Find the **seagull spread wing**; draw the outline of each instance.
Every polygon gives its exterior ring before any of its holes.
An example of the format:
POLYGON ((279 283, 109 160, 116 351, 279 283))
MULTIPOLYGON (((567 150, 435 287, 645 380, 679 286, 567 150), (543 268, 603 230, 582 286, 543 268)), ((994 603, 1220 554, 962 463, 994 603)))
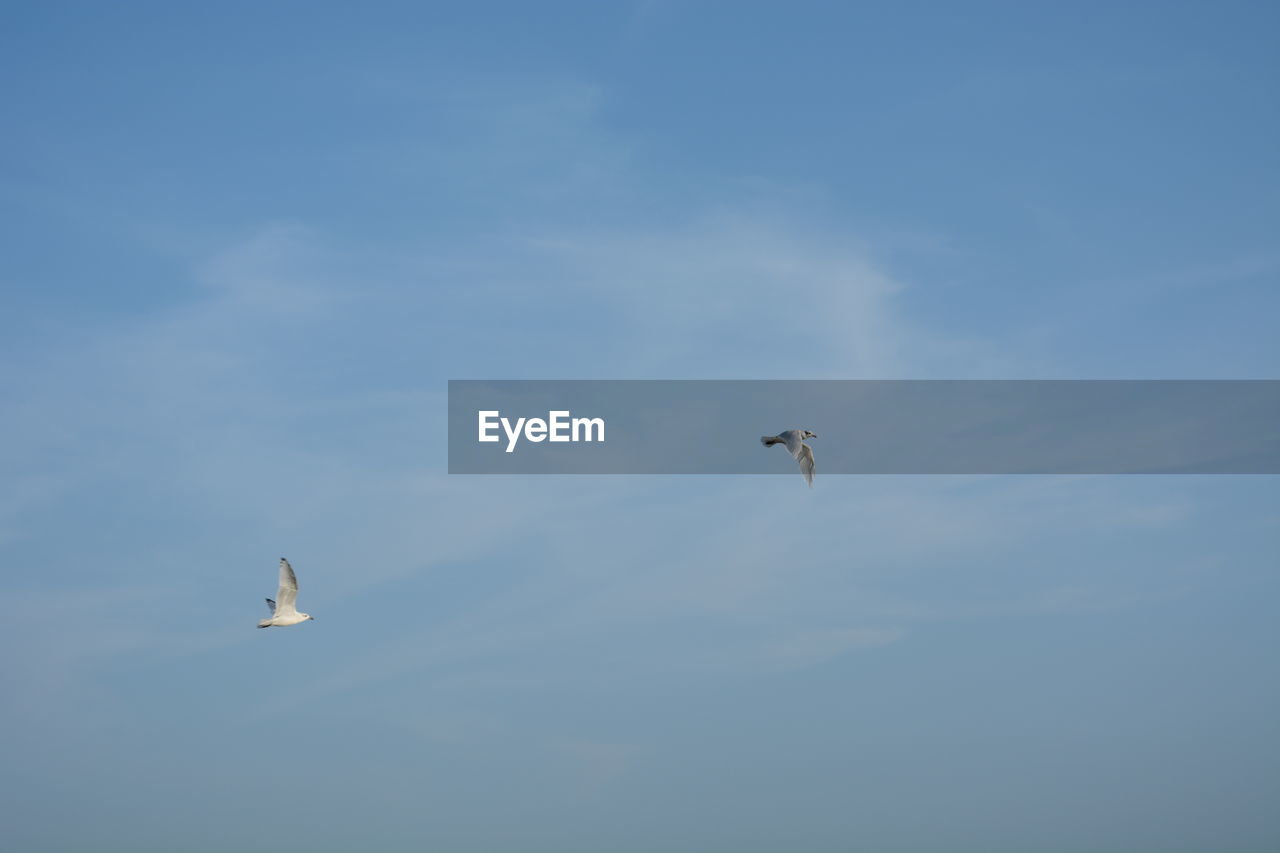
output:
POLYGON ((798 460, 801 458, 802 448, 805 448, 800 430, 787 430, 779 435, 785 442, 785 446, 792 456, 798 460))
POLYGON ((801 472, 806 480, 811 488, 816 470, 812 448, 808 445, 801 442, 792 454, 799 464, 801 472))
POLYGON ((276 615, 288 615, 296 613, 295 605, 298 589, 296 576, 290 564, 285 558, 281 558, 279 573, 279 589, 277 595, 277 605, 275 611, 276 615))
POLYGON ((276 610, 276 602, 269 598, 265 599, 271 613, 274 614, 276 610))

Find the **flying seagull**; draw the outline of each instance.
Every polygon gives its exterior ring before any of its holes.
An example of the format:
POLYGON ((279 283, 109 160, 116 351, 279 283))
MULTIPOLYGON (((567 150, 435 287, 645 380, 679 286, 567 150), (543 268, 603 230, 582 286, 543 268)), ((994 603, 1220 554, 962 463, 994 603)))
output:
POLYGON ((274 626, 291 626, 315 618, 308 614, 297 611, 295 605, 298 589, 296 576, 288 560, 282 557, 279 566, 279 587, 276 601, 267 597, 266 601, 272 613, 272 617, 259 622, 257 627, 262 628, 274 626))
POLYGON ((784 444, 793 457, 797 460, 802 474, 811 488, 815 473, 815 466, 814 457, 811 447, 804 443, 805 439, 818 437, 815 433, 808 430, 791 429, 774 436, 765 436, 761 438, 762 444, 767 447, 777 444, 784 444))

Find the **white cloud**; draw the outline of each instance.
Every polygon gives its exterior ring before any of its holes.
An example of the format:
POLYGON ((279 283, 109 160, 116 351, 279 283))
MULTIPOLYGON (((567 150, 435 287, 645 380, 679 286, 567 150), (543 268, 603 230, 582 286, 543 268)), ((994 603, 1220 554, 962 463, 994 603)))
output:
MULTIPOLYGON (((68 335, 24 356, 25 373, 9 372, 18 395, 3 429, 10 471, 27 472, 23 494, 0 507, 8 548, 23 546, 69 524, 95 528, 76 496, 101 495, 138 507, 126 549, 95 560, 98 584, 123 589, 160 583, 172 550, 190 553, 194 534, 205 550, 189 559, 195 577, 224 571, 250 622, 273 559, 286 552, 303 573, 312 612, 361 619, 344 607, 365 588, 420 581, 442 567, 473 560, 504 574, 500 591, 431 625, 366 648, 299 690, 291 701, 345 691, 414 670, 471 661, 500 680, 518 676, 524 650, 556 655, 622 625, 619 644, 634 643, 653 614, 710 627, 714 641, 679 660, 682 667, 706 672, 761 658, 794 666, 893 640, 946 605, 885 582, 900 569, 946 573, 958 556, 999 555, 1053 528, 1172 524, 1188 511, 1176 502, 1083 502, 1065 481, 1013 481, 967 490, 964 478, 910 483, 889 479, 831 478, 795 518, 776 525, 809 496, 771 477, 691 481, 587 478, 461 478, 444 476, 444 378, 511 371, 625 377, 875 377, 919 375, 967 350, 912 326, 895 304, 904 287, 847 237, 754 218, 708 213, 681 227, 579 230, 550 228, 535 240, 507 236, 492 254, 464 245, 438 259, 408 251, 415 263, 371 264, 387 278, 359 275, 369 249, 337 245, 300 225, 271 225, 191 267, 204 287, 192 301, 68 335), (512 300, 490 347, 480 342, 492 313, 494 287, 512 300), (192 529, 174 532, 145 515, 173 507, 192 529), (516 552, 534 567, 527 577, 492 559, 516 552), (484 274, 478 291, 452 277, 466 267, 484 274), (569 346, 537 350, 558 327, 569 346), (517 321, 534 309, 557 325, 517 321), (765 649, 740 634, 773 636, 765 649), (885 627, 797 628, 812 624, 885 627)), ((132 625, 104 654, 206 648, 232 642, 220 623, 177 641, 174 625, 132 625)), ((47 666, 72 674, 81 664, 55 655, 47 666)), ((94 547, 68 542, 65 560, 94 547)))
POLYGON ((804 630, 777 638, 765 648, 765 658, 768 663, 788 668, 812 666, 857 650, 884 646, 901 640, 906 634, 901 629, 891 628, 852 627, 811 630, 804 630))
POLYGON ((628 375, 647 378, 891 378, 915 375, 948 344, 913 327, 894 304, 904 285, 875 263, 852 235, 806 231, 802 225, 722 212, 693 218, 682 226, 614 232, 603 230, 537 237, 531 244, 563 267, 576 292, 611 305, 621 337, 613 358, 628 375))

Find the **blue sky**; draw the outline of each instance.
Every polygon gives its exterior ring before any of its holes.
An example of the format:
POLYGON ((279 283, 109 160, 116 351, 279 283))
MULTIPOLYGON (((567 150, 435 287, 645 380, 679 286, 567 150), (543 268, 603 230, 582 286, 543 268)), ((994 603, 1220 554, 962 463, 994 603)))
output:
POLYGON ((1275 378, 1280 160, 1275 8, 1269 4, 730 4, 336 4, 8 4, 0 49, 5 114, 0 156, 0 714, 5 831, 19 850, 779 850, 1273 850, 1280 841, 1280 682, 1275 675, 1280 489, 1271 477, 825 477, 810 494, 794 477, 451 477, 445 474, 445 381, 464 378, 1275 378), (294 562, 313 625, 256 632, 281 554, 294 562))

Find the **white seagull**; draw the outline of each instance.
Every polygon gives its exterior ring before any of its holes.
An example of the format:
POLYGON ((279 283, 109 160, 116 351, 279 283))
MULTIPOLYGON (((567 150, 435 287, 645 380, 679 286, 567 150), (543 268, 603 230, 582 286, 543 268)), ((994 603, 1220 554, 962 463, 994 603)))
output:
POLYGON ((266 601, 273 615, 268 619, 261 620, 258 624, 259 629, 274 626, 290 626, 314 619, 311 615, 297 611, 295 605, 298 589, 296 576, 289 562, 282 556, 279 567, 279 587, 276 601, 267 597, 266 601))
POLYGON ((813 452, 810 446, 804 443, 805 439, 817 437, 816 433, 807 430, 791 429, 774 436, 765 436, 761 438, 762 444, 767 447, 780 443, 785 445, 787 449, 797 461, 802 474, 811 488, 815 473, 815 465, 813 452))

